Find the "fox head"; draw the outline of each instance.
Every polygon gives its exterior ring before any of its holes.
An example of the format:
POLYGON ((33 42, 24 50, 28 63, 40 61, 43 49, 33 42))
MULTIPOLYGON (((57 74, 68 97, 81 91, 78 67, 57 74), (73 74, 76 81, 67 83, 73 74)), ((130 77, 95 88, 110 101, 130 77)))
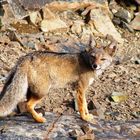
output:
POLYGON ((95 46, 93 49, 88 52, 89 58, 89 63, 93 70, 95 70, 104 69, 110 65, 113 59, 113 56, 115 52, 116 48, 116 46, 108 45, 110 46, 97 48, 95 46))
POLYGON ((85 56, 85 60, 88 64, 93 70, 103 70, 110 65, 113 59, 113 56, 116 50, 116 42, 112 42, 111 44, 105 47, 93 47, 91 46, 86 50, 84 56, 85 54, 84 58, 85 56))

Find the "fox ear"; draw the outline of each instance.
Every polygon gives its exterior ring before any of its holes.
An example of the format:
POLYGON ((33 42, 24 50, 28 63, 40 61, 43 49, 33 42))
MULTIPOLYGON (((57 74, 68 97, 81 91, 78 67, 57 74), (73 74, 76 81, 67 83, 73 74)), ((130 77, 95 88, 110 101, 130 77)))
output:
POLYGON ((93 35, 90 34, 89 39, 87 46, 88 46, 86 49, 86 51, 90 51, 91 50, 97 45, 95 40, 93 36, 93 35))
POLYGON ((111 44, 105 48, 106 50, 109 54, 109 55, 113 56, 115 53, 117 46, 116 48, 117 43, 115 42, 111 42, 113 43, 109 43, 111 44))

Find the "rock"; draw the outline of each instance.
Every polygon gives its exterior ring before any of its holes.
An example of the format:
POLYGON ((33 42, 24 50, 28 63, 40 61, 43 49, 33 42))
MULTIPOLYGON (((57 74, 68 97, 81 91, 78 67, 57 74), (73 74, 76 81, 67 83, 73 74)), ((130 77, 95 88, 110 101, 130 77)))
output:
POLYGON ((27 16, 28 15, 28 11, 24 9, 25 8, 21 5, 19 0, 7 0, 9 4, 10 8, 11 10, 12 8, 12 12, 16 18, 21 19, 27 16))
POLYGON ((4 17, 2 17, 6 19, 7 18, 14 18, 14 16, 11 9, 10 10, 10 6, 7 4, 3 4, 5 5, 2 5, 4 12, 4 17))
POLYGON ((76 137, 82 134, 77 130, 73 130, 69 132, 69 135, 72 137, 76 137))
POLYGON ((114 39, 121 44, 123 43, 123 39, 122 39, 120 34, 115 28, 110 18, 103 10, 99 9, 92 9, 90 15, 90 21, 91 19, 90 23, 94 23, 93 24, 96 29, 101 35, 105 36, 109 34, 109 35, 113 36, 114 39))
POLYGON ((54 18, 56 19, 44 20, 42 20, 41 25, 41 27, 40 27, 43 32, 47 32, 56 30, 61 29, 67 29, 67 26, 65 22, 58 18, 54 18))
POLYGON ((43 15, 43 19, 54 19, 55 18, 55 14, 52 12, 51 12, 49 8, 45 7, 42 9, 43 15))
POLYGON ((112 21, 113 21, 113 23, 120 26, 125 29, 126 29, 130 32, 134 32, 133 28, 127 23, 126 22, 121 20, 120 18, 116 17, 114 17, 112 21))
POLYGON ((9 4, 10 8, 10 10, 11 8, 14 15, 16 18, 23 19, 23 18, 28 16, 29 15, 29 11, 35 11, 39 10, 47 3, 53 2, 49 0, 42 0, 44 1, 40 0, 35 0, 37 1, 32 0, 28 1, 29 0, 7 0, 9 4))
POLYGON ((123 28, 128 30, 128 31, 133 33, 134 31, 132 27, 127 23, 123 21, 122 20, 121 25, 123 28))
POLYGON ((136 30, 140 30, 140 11, 138 15, 135 15, 137 16, 133 19, 135 20, 132 20, 130 24, 133 29, 136 30))
POLYGON ((63 110, 60 106, 59 108, 55 108, 54 107, 53 112, 60 113, 60 114, 63 113, 63 110))
POLYGON ((10 8, 8 4, 6 4, 2 5, 3 10, 2 8, 3 11, 0 11, 1 20, 3 24, 4 25, 10 23, 11 23, 11 22, 14 17, 14 16, 11 9, 10 8))
POLYGON ((13 30, 9 30, 8 36, 11 41, 16 41, 22 45, 21 39, 20 38, 17 33, 13 30))
POLYGON ((23 44, 25 47, 29 47, 31 49, 35 49, 36 48, 36 44, 34 42, 30 42, 26 41, 28 42, 23 42, 23 44))
POLYGON ((115 73, 112 73, 108 75, 109 78, 113 78, 117 76, 115 73))
POLYGON ((121 8, 113 15, 128 23, 130 22, 132 18, 130 13, 128 13, 130 12, 125 9, 121 8))
POLYGON ((135 139, 139 138, 139 134, 140 122, 138 121, 126 121, 125 123, 121 121, 115 122, 117 121, 111 121, 107 122, 102 120, 103 121, 98 121, 99 125, 93 125, 80 119, 79 115, 74 114, 72 115, 63 115, 59 116, 55 114, 49 112, 45 112, 45 117, 48 121, 44 123, 37 123, 29 116, 19 116, 5 117, 4 119, 0 119, 0 139, 3 140, 12 140, 19 139, 30 140, 35 139, 40 140, 44 139, 45 140, 51 140, 49 139, 58 140, 65 139, 70 140, 76 138, 79 140, 83 140, 87 139, 91 140, 98 139, 111 139, 109 138, 116 139, 125 139, 130 138, 135 139), (94 134, 93 132, 94 129, 94 134))
POLYGON ((16 29, 18 33, 23 33, 36 34, 40 32, 38 27, 33 25, 22 22, 14 22, 16 23, 11 23, 11 26, 16 29))
POLYGON ((117 13, 117 12, 120 8, 120 7, 115 0, 111 0, 109 3, 109 8, 113 14, 117 13))
POLYGON ((85 134, 85 135, 77 137, 76 140, 94 140, 95 139, 95 135, 93 134, 85 134))
POLYGON ((93 129, 88 125, 82 125, 81 128, 85 134, 89 133, 87 134, 92 133, 93 133, 93 129))
POLYGON ((35 24, 37 19, 38 13, 39 12, 31 12, 29 15, 31 23, 35 24))
POLYGON ((81 21, 77 20, 79 21, 74 21, 74 23, 71 28, 72 33, 79 35, 81 34, 82 30, 82 26, 84 25, 83 21, 81 21))
POLYGON ((127 98, 128 100, 128 95, 123 94, 125 93, 113 92, 111 96, 111 98, 112 98, 114 102, 118 103, 126 100, 127 98))
POLYGON ((120 18, 114 17, 112 20, 114 24, 119 25, 121 24, 121 22, 120 18))

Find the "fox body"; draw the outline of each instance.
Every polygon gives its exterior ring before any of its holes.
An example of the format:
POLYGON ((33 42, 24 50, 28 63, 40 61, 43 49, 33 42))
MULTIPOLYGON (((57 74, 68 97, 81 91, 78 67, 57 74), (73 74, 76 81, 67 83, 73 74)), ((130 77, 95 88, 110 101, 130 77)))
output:
POLYGON ((11 113, 18 103, 25 99, 27 100, 26 105, 28 112, 32 114, 33 118, 38 122, 45 122, 45 118, 40 114, 37 113, 34 109, 37 103, 48 93, 51 88, 56 89, 65 87, 65 85, 73 82, 77 82, 77 86, 76 103, 82 119, 89 121, 93 120, 93 116, 88 112, 86 99, 85 96, 85 92, 90 84, 91 85, 95 77, 101 74, 103 70, 111 64, 112 60, 112 56, 115 50, 115 47, 111 45, 105 48, 97 48, 95 47, 80 53, 70 54, 66 53, 36 52, 30 53, 25 56, 20 58, 16 65, 11 71, 4 86, 3 90, 0 95, 0 117, 6 116, 11 113))

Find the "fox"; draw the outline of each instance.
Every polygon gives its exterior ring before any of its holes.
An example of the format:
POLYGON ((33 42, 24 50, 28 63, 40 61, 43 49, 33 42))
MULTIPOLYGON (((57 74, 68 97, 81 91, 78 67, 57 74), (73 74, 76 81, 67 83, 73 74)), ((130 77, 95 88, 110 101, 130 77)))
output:
POLYGON ((91 122, 95 122, 95 119, 93 115, 89 113, 87 105, 86 96, 86 91, 93 82, 105 69, 111 65, 116 48, 116 45, 111 42, 109 46, 103 47, 98 47, 90 45, 83 51, 79 53, 63 53, 44 51, 37 51, 27 54, 24 56, 20 57, 8 76, 2 91, 0 95, 0 117, 5 117, 9 115, 17 106, 21 101, 26 100, 26 108, 36 122, 42 123, 47 122, 45 118, 42 114, 35 111, 35 106, 40 102, 43 97, 49 93, 50 89, 64 88, 67 84, 76 83, 76 96, 75 94, 76 105, 80 114, 80 116, 83 120, 91 122))

